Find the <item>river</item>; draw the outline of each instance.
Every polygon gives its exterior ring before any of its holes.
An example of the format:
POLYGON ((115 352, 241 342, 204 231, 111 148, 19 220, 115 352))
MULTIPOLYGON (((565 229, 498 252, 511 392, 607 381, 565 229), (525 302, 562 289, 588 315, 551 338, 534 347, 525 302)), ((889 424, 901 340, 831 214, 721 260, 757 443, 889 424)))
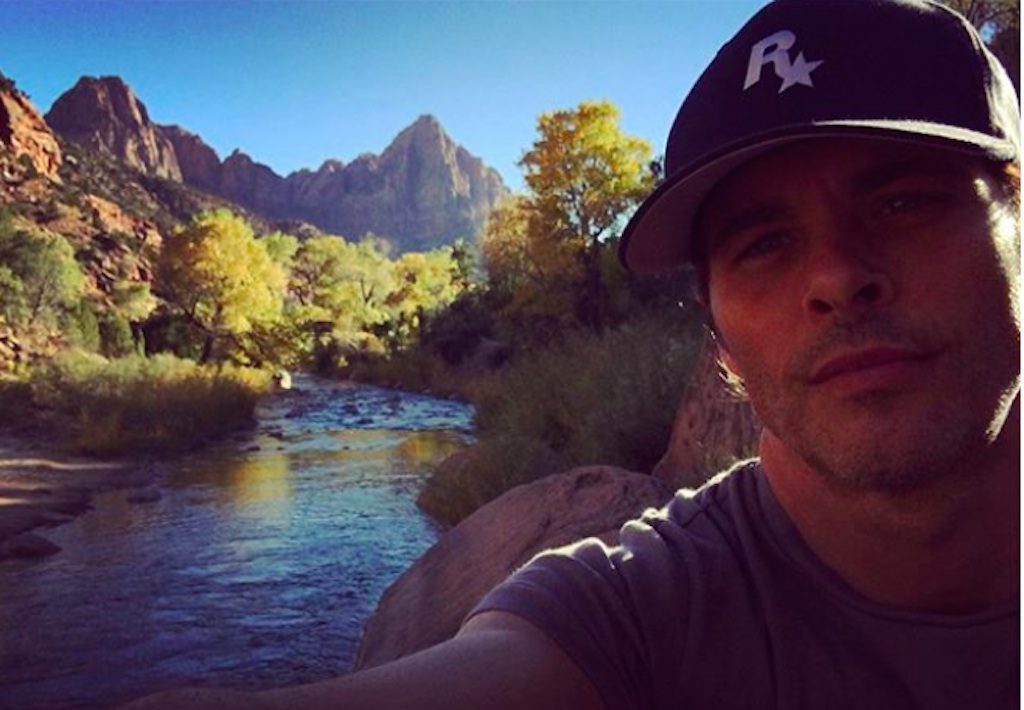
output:
POLYGON ((362 628, 386 587, 437 539, 437 527, 415 506, 414 499, 433 464, 470 441, 471 408, 466 404, 372 387, 299 377, 294 390, 273 395, 260 404, 256 430, 178 460, 160 485, 161 499, 147 503, 128 503, 130 491, 118 490, 97 494, 92 511, 44 534, 64 549, 58 554, 40 561, 0 562, 0 708, 106 707, 157 690, 185 685, 210 685, 254 690, 318 681, 350 670, 362 628))

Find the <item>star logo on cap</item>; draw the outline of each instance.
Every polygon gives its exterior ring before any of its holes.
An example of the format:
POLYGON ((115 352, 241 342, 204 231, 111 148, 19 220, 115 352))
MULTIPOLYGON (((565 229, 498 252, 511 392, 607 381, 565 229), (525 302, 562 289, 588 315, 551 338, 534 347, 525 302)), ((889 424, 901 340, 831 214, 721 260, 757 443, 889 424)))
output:
POLYGON ((780 94, 789 88, 797 84, 801 84, 813 88, 813 84, 810 75, 811 72, 824 62, 821 60, 807 62, 801 51, 790 65, 788 70, 782 77, 783 81, 779 89, 780 94))
POLYGON ((747 68, 743 89, 747 90, 760 81, 763 67, 769 64, 773 66, 775 75, 782 80, 778 93, 780 94, 798 84, 813 88, 813 84, 810 73, 823 64, 823 60, 807 61, 802 51, 798 53, 794 60, 790 60, 789 51, 796 42, 796 35, 788 30, 783 30, 766 37, 752 46, 747 68))

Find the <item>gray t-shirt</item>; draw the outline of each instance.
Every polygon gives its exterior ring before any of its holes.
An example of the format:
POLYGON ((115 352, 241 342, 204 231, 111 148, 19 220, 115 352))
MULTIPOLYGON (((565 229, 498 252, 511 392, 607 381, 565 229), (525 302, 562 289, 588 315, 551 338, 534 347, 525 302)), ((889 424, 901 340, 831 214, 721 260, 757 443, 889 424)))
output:
POLYGON ((986 710, 1019 707, 1019 601, 980 613, 960 616, 894 610, 866 600, 814 556, 776 500, 756 462, 748 462, 696 492, 680 491, 662 511, 652 511, 622 527, 619 546, 610 548, 594 538, 540 555, 485 597, 470 615, 487 610, 507 611, 527 619, 553 639, 588 675, 610 710, 629 709, 841 708, 982 708, 986 710))

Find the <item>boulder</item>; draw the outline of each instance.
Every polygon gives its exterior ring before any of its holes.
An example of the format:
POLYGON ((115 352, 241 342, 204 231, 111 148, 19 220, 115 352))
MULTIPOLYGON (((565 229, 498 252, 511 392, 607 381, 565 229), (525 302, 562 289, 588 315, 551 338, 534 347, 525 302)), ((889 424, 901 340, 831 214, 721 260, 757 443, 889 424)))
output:
POLYGON ((608 466, 590 466, 548 476, 515 488, 487 504, 447 532, 383 594, 377 609, 365 627, 354 669, 358 670, 382 664, 453 637, 466 614, 486 593, 539 551, 594 535, 613 542, 621 525, 647 508, 665 505, 672 491, 665 483, 649 476, 608 466))

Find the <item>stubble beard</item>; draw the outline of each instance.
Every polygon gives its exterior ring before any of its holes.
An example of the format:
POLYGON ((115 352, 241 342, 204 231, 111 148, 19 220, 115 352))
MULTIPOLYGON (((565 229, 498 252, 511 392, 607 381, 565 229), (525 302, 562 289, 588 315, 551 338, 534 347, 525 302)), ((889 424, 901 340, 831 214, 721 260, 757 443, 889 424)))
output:
MULTIPOLYGON (((978 456, 983 456, 998 434, 1020 388, 1019 364, 1016 354, 996 345, 1006 343, 1005 333, 994 333, 992 328, 972 341, 969 350, 944 349, 937 360, 935 377, 928 380, 928 392, 874 392, 821 407, 816 406, 828 393, 811 394, 812 387, 794 378, 782 382, 763 373, 749 373, 744 385, 765 427, 828 483, 843 489, 903 494, 953 475, 969 476, 978 456)), ((879 322, 857 330, 858 336, 837 335, 834 340, 869 342, 877 336, 897 332, 891 324, 879 322)))

